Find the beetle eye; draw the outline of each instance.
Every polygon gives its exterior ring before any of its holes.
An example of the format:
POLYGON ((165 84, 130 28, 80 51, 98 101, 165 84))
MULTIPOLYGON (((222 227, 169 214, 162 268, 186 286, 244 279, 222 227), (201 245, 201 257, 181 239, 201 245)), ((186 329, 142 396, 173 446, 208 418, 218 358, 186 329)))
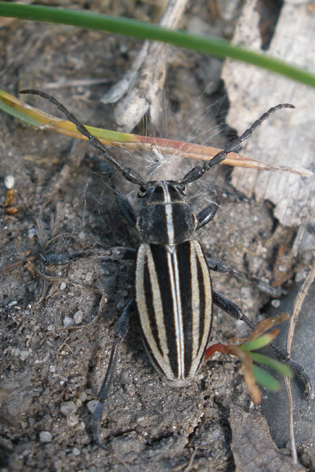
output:
POLYGON ((145 196, 148 189, 148 187, 144 185, 143 185, 141 186, 140 186, 138 194, 138 198, 141 198, 145 196))

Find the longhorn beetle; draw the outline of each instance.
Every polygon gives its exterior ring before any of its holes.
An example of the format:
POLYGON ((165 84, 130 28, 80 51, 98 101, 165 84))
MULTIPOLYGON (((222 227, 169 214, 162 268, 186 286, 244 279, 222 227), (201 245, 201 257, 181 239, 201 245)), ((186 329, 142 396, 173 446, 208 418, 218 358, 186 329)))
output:
MULTIPOLYGON (((66 116, 89 141, 94 147, 101 150, 105 158, 116 167, 126 180, 139 186, 138 198, 140 203, 140 211, 138 216, 124 195, 114 188, 118 208, 128 223, 138 231, 142 240, 136 252, 135 273, 135 290, 134 297, 126 306, 116 325, 114 340, 107 371, 98 395, 98 403, 93 416, 93 436, 96 443, 103 448, 107 449, 101 442, 99 431, 105 401, 112 381, 120 343, 126 336, 133 306, 137 308, 140 330, 144 345, 151 362, 160 374, 174 386, 185 386, 196 375, 202 364, 210 335, 212 322, 212 307, 214 303, 237 320, 243 320, 251 329, 255 327, 254 323, 247 318, 239 307, 221 294, 213 290, 210 275, 210 269, 226 272, 232 269, 224 263, 217 260, 207 260, 201 244, 195 237, 194 232, 203 227, 213 219, 218 209, 218 201, 212 202, 196 215, 191 211, 186 198, 186 187, 201 177, 214 166, 223 161, 228 153, 235 152, 272 113, 283 108, 295 108, 290 104, 280 104, 271 108, 257 120, 238 138, 224 150, 216 154, 212 159, 191 169, 180 181, 145 181, 137 172, 117 161, 97 138, 91 134, 83 124, 59 102, 53 97, 43 92, 31 89, 19 92, 37 95, 50 101, 66 116)), ((284 351, 273 344, 269 347, 277 356, 299 374, 310 391, 310 380, 303 367, 288 358, 284 351)))

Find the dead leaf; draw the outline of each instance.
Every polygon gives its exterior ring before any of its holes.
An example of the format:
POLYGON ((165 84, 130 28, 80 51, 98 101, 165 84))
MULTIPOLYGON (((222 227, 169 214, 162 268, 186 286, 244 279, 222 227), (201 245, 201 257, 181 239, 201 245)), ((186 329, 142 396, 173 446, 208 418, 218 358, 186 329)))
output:
POLYGON ((271 438, 267 422, 264 417, 256 413, 248 413, 237 406, 232 406, 230 413, 230 424, 232 432, 232 443, 231 447, 233 454, 237 472, 306 472, 306 470, 301 464, 294 464, 289 456, 286 456, 281 453, 271 438))

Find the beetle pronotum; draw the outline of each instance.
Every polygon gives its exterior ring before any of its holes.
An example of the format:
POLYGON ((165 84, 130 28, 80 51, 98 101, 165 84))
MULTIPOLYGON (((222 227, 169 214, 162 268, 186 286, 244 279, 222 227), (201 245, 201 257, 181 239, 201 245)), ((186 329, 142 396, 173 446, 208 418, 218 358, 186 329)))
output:
MULTIPOLYGON (((91 144, 102 151, 105 158, 116 167, 125 179, 139 186, 138 198, 141 206, 138 216, 123 194, 114 189, 119 210, 130 225, 138 231, 142 240, 135 255, 135 296, 126 306, 116 325, 114 341, 107 371, 98 395, 98 403, 94 413, 93 432, 95 442, 106 449, 100 440, 99 429, 105 401, 112 381, 120 343, 126 336, 131 312, 134 304, 137 308, 140 330, 145 348, 152 363, 161 375, 175 386, 187 385, 200 369, 210 336, 212 321, 212 308, 213 302, 237 320, 242 320, 251 328, 256 327, 243 313, 239 307, 221 294, 212 289, 210 269, 226 272, 228 266, 224 263, 216 260, 206 259, 201 243, 195 238, 194 233, 212 220, 217 212, 218 202, 212 202, 196 215, 191 211, 186 198, 186 186, 199 179, 206 172, 225 159, 228 153, 235 152, 272 113, 283 108, 295 108, 289 104, 280 104, 271 108, 257 120, 237 139, 224 150, 215 155, 212 160, 196 166, 179 181, 145 181, 137 172, 122 164, 109 154, 105 146, 80 123, 75 116, 53 97, 43 92, 35 90, 24 90, 20 93, 31 93, 49 100, 77 126, 78 131, 88 138, 91 144)), ((287 363, 309 384, 309 379, 303 368, 287 358, 287 354, 273 344, 271 348, 280 359, 287 363)))

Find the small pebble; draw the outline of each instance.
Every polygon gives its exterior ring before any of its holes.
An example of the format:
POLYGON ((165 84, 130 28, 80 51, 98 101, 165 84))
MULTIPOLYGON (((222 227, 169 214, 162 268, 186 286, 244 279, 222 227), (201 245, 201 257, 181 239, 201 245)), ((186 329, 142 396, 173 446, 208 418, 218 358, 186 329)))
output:
POLYGON ((5 186, 8 190, 13 188, 15 183, 15 179, 13 175, 7 175, 4 179, 4 184, 5 186))
POLYGON ((271 305, 276 308, 279 308, 281 304, 281 301, 277 299, 275 299, 271 301, 271 305))
POLYGON ((14 306, 17 305, 17 301, 11 301, 8 305, 9 309, 10 308, 14 306))
POLYGON ((34 228, 30 228, 28 231, 28 238, 30 239, 32 239, 36 236, 37 232, 36 234, 36 229, 34 228))
POLYGON ((84 431, 85 429, 85 424, 84 422, 80 422, 77 427, 76 429, 80 431, 84 431))
POLYGON ((66 287, 66 283, 64 282, 63 281, 60 285, 60 290, 64 290, 66 287))
POLYGON ((78 409, 73 401, 68 401, 70 402, 63 402, 61 405, 60 410, 63 415, 66 416, 70 415, 70 414, 75 412, 78 409))
POLYGON ((91 413, 94 413, 95 410, 98 402, 97 400, 92 400, 87 403, 87 407, 91 413))
POLYGON ((80 398, 78 398, 75 403, 77 408, 80 408, 82 405, 82 400, 81 402, 80 398))
POLYGON ((20 351, 20 356, 22 361, 26 360, 30 353, 28 352, 30 351, 20 351))
POLYGON ((73 317, 76 324, 78 324, 82 323, 83 317, 83 312, 80 310, 78 310, 74 315, 73 317))
POLYGON ((141 426, 142 427, 149 426, 152 420, 149 418, 145 417, 141 417, 137 419, 137 424, 141 426))
POLYGON ((67 416, 67 424, 69 427, 73 427, 77 425, 79 423, 79 419, 77 415, 73 414, 71 414, 67 416))
POLYGON ((46 431, 42 431, 39 436, 40 440, 40 442, 45 443, 51 442, 52 438, 52 434, 50 432, 46 431))
POLYGON ((80 451, 81 452, 78 448, 74 447, 72 451, 72 454, 76 456, 80 455, 80 451))
POLYGON ((305 280, 307 276, 307 272, 304 270, 299 270, 296 274, 295 276, 295 280, 297 283, 301 282, 305 280))
POLYGON ((56 472, 61 472, 63 469, 63 461, 59 459, 54 462, 54 466, 56 470, 56 472))
POLYGON ((80 400, 83 402, 85 402, 87 399, 87 395, 85 391, 84 391, 80 393, 79 396, 80 400))
POLYGON ((11 350, 11 354, 15 356, 19 356, 20 354, 20 350, 17 348, 12 348, 11 350))
POLYGON ((88 272, 85 277, 85 281, 87 282, 91 281, 93 274, 92 272, 88 272))
POLYGON ((67 316, 66 315, 63 321, 63 323, 64 327, 68 327, 72 326, 73 322, 73 319, 71 317, 67 316))

